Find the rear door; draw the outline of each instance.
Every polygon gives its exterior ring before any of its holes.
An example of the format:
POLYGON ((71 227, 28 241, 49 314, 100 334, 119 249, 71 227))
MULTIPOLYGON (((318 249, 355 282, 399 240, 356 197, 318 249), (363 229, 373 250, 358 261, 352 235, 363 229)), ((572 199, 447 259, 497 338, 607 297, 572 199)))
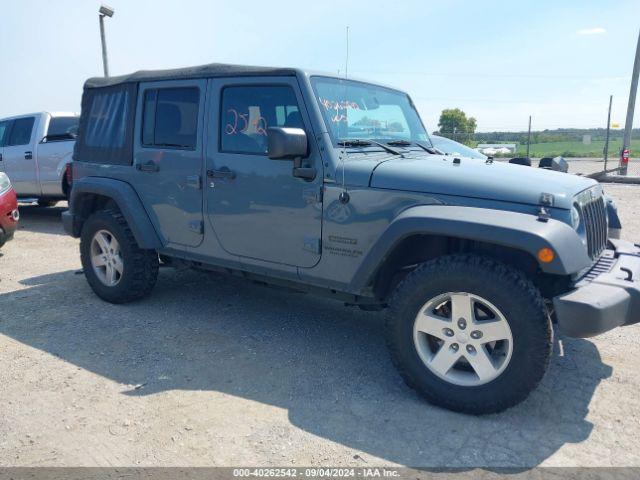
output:
POLYGON ((134 165, 136 170, 132 176, 132 181, 157 229, 173 248, 198 246, 203 239, 202 187, 204 111, 206 84, 205 80, 181 80, 143 83, 139 86, 134 147, 134 165))
POLYGON ((36 117, 32 116, 13 119, 7 133, 5 131, 5 138, 3 150, 3 162, 5 171, 9 177, 17 194, 23 197, 31 195, 40 196, 40 190, 37 178, 37 165, 32 147, 34 143, 34 139, 36 127, 36 117))

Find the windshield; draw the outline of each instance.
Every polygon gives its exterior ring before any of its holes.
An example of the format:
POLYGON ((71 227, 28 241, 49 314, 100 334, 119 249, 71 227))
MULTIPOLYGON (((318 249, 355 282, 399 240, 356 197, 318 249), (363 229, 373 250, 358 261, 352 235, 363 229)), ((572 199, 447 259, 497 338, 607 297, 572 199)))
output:
POLYGON ((430 138, 433 146, 447 155, 457 155, 486 160, 487 156, 467 146, 452 140, 445 137, 441 137, 433 134, 430 138))
POLYGON ((383 142, 397 140, 425 142, 430 145, 428 136, 417 112, 407 94, 402 92, 378 86, 359 82, 327 77, 312 77, 311 82, 325 122, 334 143, 357 139, 364 140, 368 139, 383 142))

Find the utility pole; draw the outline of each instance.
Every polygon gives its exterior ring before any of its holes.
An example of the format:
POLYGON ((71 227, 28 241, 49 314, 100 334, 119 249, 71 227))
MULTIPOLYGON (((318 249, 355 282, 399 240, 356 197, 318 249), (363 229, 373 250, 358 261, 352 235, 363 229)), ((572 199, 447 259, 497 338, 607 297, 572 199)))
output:
POLYGON ((632 130, 636 96, 638 85, 638 79, 640 72, 640 33, 639 31, 631 83, 625 126, 624 136, 622 150, 620 157, 620 173, 626 176, 629 157, 631 135, 632 130))
POLYGON ((607 169, 608 153, 609 147, 610 127, 610 123, 612 103, 612 99, 613 95, 610 95, 610 99, 609 104, 607 121, 606 134, 604 150, 604 172, 606 173, 607 169))
POLYGON ((526 152, 526 156, 528 159, 530 154, 530 150, 531 130, 531 116, 529 116, 528 131, 527 148, 526 152))
POLYGON ((107 52, 105 32, 104 23, 104 16, 112 17, 114 13, 114 9, 105 5, 101 5, 99 12, 99 20, 101 40, 103 68, 105 77, 109 77, 109 73, 107 52))

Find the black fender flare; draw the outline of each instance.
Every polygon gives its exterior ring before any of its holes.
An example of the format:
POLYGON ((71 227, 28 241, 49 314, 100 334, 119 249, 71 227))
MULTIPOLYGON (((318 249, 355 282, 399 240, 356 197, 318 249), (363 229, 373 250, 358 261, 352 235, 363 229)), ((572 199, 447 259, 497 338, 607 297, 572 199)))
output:
POLYGON ((552 219, 541 221, 536 215, 472 207, 439 205, 424 205, 409 208, 400 213, 377 240, 367 254, 352 280, 351 287, 357 290, 363 289, 370 283, 379 267, 400 242, 411 235, 420 234, 443 236, 479 241, 512 248, 529 253, 537 262, 543 272, 552 274, 565 275, 576 273, 588 267, 592 262, 587 253, 587 249, 574 229, 566 223, 552 219), (538 260, 538 251, 545 247, 553 248, 556 257, 549 263, 543 263, 538 260))
POLYGON ((164 245, 161 237, 155 229, 139 197, 131 185, 123 181, 104 177, 85 177, 74 181, 69 202, 69 211, 63 213, 63 222, 68 233, 75 237, 79 237, 82 228, 82 224, 88 215, 86 201, 94 195, 99 195, 113 200, 116 204, 125 218, 140 248, 149 249, 161 249, 164 245))

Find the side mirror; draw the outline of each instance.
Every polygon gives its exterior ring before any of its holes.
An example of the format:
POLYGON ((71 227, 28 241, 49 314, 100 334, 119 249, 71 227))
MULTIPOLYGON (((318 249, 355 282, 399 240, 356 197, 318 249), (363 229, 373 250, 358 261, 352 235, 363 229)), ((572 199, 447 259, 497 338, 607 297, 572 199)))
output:
POLYGON ((267 152, 269 159, 292 159, 306 157, 308 150, 307 137, 305 131, 299 128, 275 127, 270 127, 267 131, 268 148, 267 152))
POLYGON ((316 178, 317 172, 313 166, 303 165, 302 159, 308 156, 308 146, 306 132, 302 129, 298 128, 276 127, 270 127, 267 131, 268 148, 267 153, 269 158, 274 160, 285 159, 293 160, 293 166, 292 175, 297 178, 301 178, 307 181, 311 181, 316 178))

